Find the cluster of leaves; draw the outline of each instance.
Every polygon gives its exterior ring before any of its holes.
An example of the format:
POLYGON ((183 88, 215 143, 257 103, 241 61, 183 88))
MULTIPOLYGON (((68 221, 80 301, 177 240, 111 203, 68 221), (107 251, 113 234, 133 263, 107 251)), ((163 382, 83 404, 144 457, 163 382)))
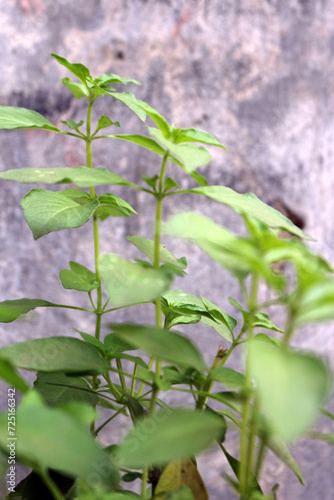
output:
MULTIPOLYGON (((77 337, 63 335, 12 344, 0 349, 0 377, 22 395, 16 414, 16 452, 18 461, 33 470, 6 498, 25 499, 114 500, 139 497, 127 484, 141 481, 141 498, 180 500, 206 500, 208 493, 196 465, 195 455, 217 443, 232 470, 225 478, 242 500, 276 499, 277 484, 268 494, 261 490, 261 470, 266 450, 270 449, 304 482, 301 471, 289 451, 287 444, 306 434, 321 412, 333 418, 323 407, 330 393, 330 371, 325 362, 316 355, 291 348, 290 341, 297 328, 306 323, 334 319, 334 285, 331 266, 300 240, 312 240, 288 219, 250 193, 240 194, 224 186, 209 186, 206 180, 196 169, 210 163, 210 153, 202 144, 226 149, 214 136, 193 128, 181 129, 169 124, 161 114, 131 93, 116 91, 111 85, 139 84, 134 80, 109 73, 94 79, 86 67, 53 54, 58 63, 66 67, 79 81, 64 78, 63 83, 77 99, 87 99, 86 132, 79 130, 85 122, 63 121, 67 128, 63 131, 33 110, 0 106, 0 129, 37 128, 72 136, 85 142, 88 165, 71 168, 24 168, 0 172, 0 179, 35 184, 70 184, 74 187, 54 192, 39 188, 32 189, 21 202, 25 219, 36 239, 54 231, 78 227, 92 220, 95 255, 95 271, 73 261, 59 273, 62 287, 87 293, 87 307, 57 304, 41 299, 6 300, 0 304, 0 321, 7 324, 38 307, 72 308, 96 316, 95 333, 78 332, 77 337), (229 297, 240 322, 209 300, 172 288, 174 277, 186 275, 187 259, 175 257, 161 242, 161 233, 189 239, 236 278, 243 294, 244 305, 229 297), (110 191, 97 196, 94 187, 119 185, 145 192, 157 202, 154 240, 131 235, 126 239, 142 253, 135 263, 114 254, 99 255, 99 223, 109 217, 130 217, 137 212, 124 200, 110 191), (135 184, 104 168, 92 168, 92 142, 102 138, 124 140, 139 145, 162 157, 160 169, 154 177, 142 176, 145 186, 135 184), (164 198, 185 193, 204 196, 235 210, 244 220, 248 235, 241 237, 198 213, 181 213, 163 224, 161 218, 164 198), (149 136, 124 134, 100 135, 103 128, 121 125, 106 116, 97 117, 96 129, 92 132, 92 107, 97 98, 110 96, 128 106, 143 122, 149 117, 156 126, 147 128, 149 136), (207 367, 199 349, 187 336, 171 328, 188 328, 199 321, 219 334, 212 366, 207 367), (156 325, 109 323, 112 311, 135 304, 155 304, 156 325), (119 415, 129 416, 134 428, 121 440, 110 431, 110 445, 103 448, 96 438, 106 426, 112 426, 119 415), (175 163, 197 183, 197 187, 181 190, 173 178, 166 176, 168 161, 175 163), (174 408, 164 402, 166 391, 181 391, 193 397, 194 405, 174 408), (225 436, 230 427, 240 432, 240 450, 238 458, 232 456, 225 447, 225 436), (230 356, 239 345, 245 357, 245 372, 241 373, 227 366, 230 356), (283 308, 287 323, 280 328, 272 322, 265 310, 269 305, 283 308), (268 287, 275 298, 267 304, 258 304, 258 289, 260 282, 268 287), (36 379, 32 388, 17 369, 36 371, 36 379), (107 314, 110 333, 101 339, 101 323, 107 314), (288 262, 294 271, 286 276, 277 263, 288 262), (100 406, 109 416, 102 422, 97 411, 100 406), (130 368, 124 371, 124 360, 130 368)), ((0 414, 0 470, 5 486, 8 466, 8 413, 0 414)), ((310 437, 333 442, 333 435, 310 432, 310 437)))

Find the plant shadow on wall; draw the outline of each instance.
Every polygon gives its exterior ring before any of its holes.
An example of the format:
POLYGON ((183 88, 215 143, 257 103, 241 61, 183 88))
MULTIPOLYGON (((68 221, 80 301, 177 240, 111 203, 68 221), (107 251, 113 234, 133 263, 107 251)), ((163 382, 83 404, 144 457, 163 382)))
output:
POLYGON ((196 466, 196 455, 212 446, 218 447, 231 468, 225 479, 238 499, 278 499, 278 483, 265 493, 261 487, 261 472, 267 450, 271 450, 304 482, 303 475, 287 446, 300 437, 323 440, 333 444, 334 434, 322 434, 309 429, 321 414, 334 418, 325 408, 330 391, 330 372, 325 362, 313 353, 300 351, 290 347, 292 336, 303 324, 334 319, 334 285, 331 266, 301 241, 312 239, 283 215, 250 193, 240 194, 227 187, 208 185, 206 179, 195 170, 210 163, 210 154, 202 144, 225 149, 213 135, 193 128, 181 129, 169 124, 161 114, 129 92, 117 91, 114 86, 139 83, 110 73, 93 78, 86 67, 53 54, 57 62, 66 67, 76 79, 64 78, 63 83, 76 99, 87 99, 87 123, 67 119, 63 131, 35 111, 12 107, 0 107, 0 128, 5 129, 41 129, 71 136, 86 145, 87 165, 67 168, 24 168, 1 172, 0 179, 30 184, 70 184, 74 186, 55 192, 33 187, 21 200, 24 216, 35 238, 66 228, 76 228, 92 220, 94 251, 94 270, 73 261, 59 273, 63 287, 85 293, 82 305, 55 304, 43 299, 6 300, 0 304, 0 321, 7 324, 38 307, 74 309, 95 317, 95 332, 78 332, 79 337, 63 336, 39 338, 0 348, 0 376, 9 386, 8 411, 0 415, 0 468, 5 498, 30 499, 114 500, 140 497, 132 492, 134 483, 143 499, 203 500, 208 498, 206 487, 196 466), (217 305, 206 299, 172 288, 173 277, 185 275, 186 257, 176 258, 161 242, 162 233, 189 239, 232 274, 239 284, 243 295, 243 304, 230 297, 229 301, 242 316, 241 325, 220 307, 226 298, 216 297, 217 305), (129 236, 127 241, 138 249, 138 259, 130 261, 112 253, 100 256, 99 239, 104 220, 109 217, 129 217, 136 212, 128 203, 109 190, 98 197, 94 187, 119 185, 144 192, 156 201, 155 233, 152 240, 139 236, 129 236), (95 140, 127 140, 160 156, 160 166, 155 176, 142 175, 143 185, 137 185, 104 168, 93 168, 92 145, 95 140), (162 224, 163 199, 185 193, 207 197, 236 211, 244 221, 248 236, 239 236, 198 213, 180 213, 162 224), (92 120, 93 105, 98 98, 118 100, 133 111, 143 123, 149 117, 154 125, 146 127, 149 135, 105 134, 105 128, 121 126, 105 115, 92 120), (175 331, 174 327, 190 332, 193 324, 200 322, 212 327, 217 332, 217 348, 210 367, 206 366, 200 351, 188 337, 175 331), (139 304, 152 303, 157 316, 155 325, 111 323, 113 311, 139 304), (169 161, 176 163, 198 186, 182 190, 168 172, 169 161), (173 408, 164 402, 166 392, 180 391, 193 397, 193 406, 173 408), (118 415, 127 415, 133 422, 132 430, 121 440, 111 431, 118 415), (225 446, 225 437, 231 428, 239 431, 240 445, 238 457, 233 457, 225 446), (265 311, 270 306, 284 308, 286 323, 282 329, 276 326, 265 311), (244 374, 227 366, 236 349, 242 350, 245 362, 244 374), (15 484, 15 467, 18 462, 33 470, 20 484, 15 484), (266 303, 258 303, 259 284, 270 288, 273 299, 266 303), (108 426, 111 438, 110 446, 102 447, 98 438, 100 431, 108 426), (30 386, 17 369, 36 371, 34 386, 30 386), (110 331, 103 340, 100 335, 102 320, 107 320, 110 331), (285 276, 281 262, 288 262, 293 272, 285 276), (98 407, 109 413, 104 421, 98 417, 98 407), (15 395, 20 392, 23 396, 16 408, 15 395))

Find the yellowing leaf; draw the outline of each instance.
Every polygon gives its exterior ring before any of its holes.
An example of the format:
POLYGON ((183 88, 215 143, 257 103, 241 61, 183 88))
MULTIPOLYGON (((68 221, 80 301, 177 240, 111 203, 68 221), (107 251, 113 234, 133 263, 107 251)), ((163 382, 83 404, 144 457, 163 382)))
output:
POLYGON ((207 500, 209 499, 207 490, 200 474, 197 468, 190 459, 183 460, 179 459, 169 463, 163 471, 161 475, 154 494, 159 497, 160 500, 166 500, 167 496, 163 493, 180 490, 182 487, 186 486, 191 489, 194 499, 195 500, 207 500))

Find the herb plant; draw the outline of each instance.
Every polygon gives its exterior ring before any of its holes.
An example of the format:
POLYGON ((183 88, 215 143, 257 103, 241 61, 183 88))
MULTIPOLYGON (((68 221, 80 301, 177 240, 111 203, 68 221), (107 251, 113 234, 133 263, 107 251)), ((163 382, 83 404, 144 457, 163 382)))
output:
POLYGON ((57 62, 68 69, 76 79, 64 78, 63 83, 76 99, 87 99, 87 122, 63 121, 64 129, 60 129, 37 112, 22 108, 0 107, 0 129, 36 128, 73 137, 86 145, 86 165, 72 168, 24 168, 0 172, 0 179, 31 184, 69 184, 73 186, 59 191, 34 188, 25 195, 21 202, 25 219, 36 239, 54 231, 82 226, 92 220, 94 246, 94 271, 72 260, 59 274, 63 287, 87 293, 87 302, 79 306, 52 303, 43 299, 6 300, 0 304, 0 321, 7 324, 36 308, 43 307, 76 309, 95 317, 95 331, 71 336, 69 332, 49 338, 38 338, 0 348, 0 377, 15 391, 23 393, 15 412, 4 412, 0 417, 0 462, 5 498, 26 499, 118 500, 123 498, 201 500, 209 498, 194 456, 214 445, 219 446, 231 469, 225 478, 234 491, 237 499, 277 499, 277 483, 269 493, 261 489, 261 472, 267 449, 271 450, 304 482, 302 474, 287 445, 308 433, 311 438, 333 442, 333 434, 323 434, 309 430, 321 412, 334 419, 324 407, 330 391, 330 371, 325 361, 314 354, 291 347, 292 336, 303 325, 334 318, 334 284, 331 265, 301 241, 312 239, 283 215, 250 193, 240 194, 227 187, 209 185, 196 169, 210 163, 210 154, 203 144, 226 149, 213 135, 193 128, 181 129, 169 124, 160 113, 131 93, 115 90, 114 85, 138 85, 137 81, 110 73, 93 78, 86 67, 52 54, 57 62), (217 296, 216 304, 172 287, 174 276, 185 276, 186 258, 176 258, 161 242, 162 234, 189 239, 234 276, 243 294, 243 304, 228 298, 243 321, 238 321, 220 308, 225 299, 217 296), (145 192, 156 203, 155 232, 152 240, 139 236, 129 236, 127 240, 139 250, 135 263, 112 253, 100 256, 100 230, 106 217, 130 217, 135 211, 126 201, 109 191, 114 184, 145 192), (92 143, 104 139, 117 139, 137 144, 160 156, 160 168, 153 177, 142 175, 143 185, 138 185, 105 168, 93 168, 92 143), (242 217, 248 235, 237 235, 198 213, 180 213, 162 224, 163 200, 184 193, 203 196, 230 207, 242 217), (155 126, 147 126, 149 136, 133 134, 105 134, 105 128, 121 126, 107 116, 93 117, 93 105, 98 98, 116 99, 132 110, 143 123, 148 116, 155 126), (210 367, 206 366, 200 351, 190 339, 173 328, 191 331, 192 325, 201 322, 212 327, 217 333, 217 348, 210 367), (113 311, 134 305, 152 303, 155 308, 155 325, 111 323, 113 311), (15 460, 33 471, 19 485, 9 486, 11 456, 8 446, 9 440, 15 449, 15 460), (198 186, 183 190, 168 173, 169 162, 174 162, 198 186), (181 391, 193 398, 194 405, 174 408, 164 402, 167 391, 181 391), (226 448, 225 437, 230 428, 239 431, 241 450, 236 458, 226 448), (123 440, 112 430, 118 415, 127 415, 134 425, 123 440), (280 308, 286 325, 280 330, 264 311, 270 306, 280 308), (237 350, 241 351, 245 365, 244 374, 229 367, 230 357, 237 350), (261 304, 259 298, 259 285, 270 288, 272 300, 261 304), (99 432, 107 426, 110 430, 110 446, 99 445, 99 432), (36 379, 32 388, 17 369, 36 371, 36 379), (95 186, 108 186, 107 192, 97 196, 95 186), (102 320, 111 332, 101 339, 102 320), (98 420, 98 408, 108 413, 104 421, 98 420))

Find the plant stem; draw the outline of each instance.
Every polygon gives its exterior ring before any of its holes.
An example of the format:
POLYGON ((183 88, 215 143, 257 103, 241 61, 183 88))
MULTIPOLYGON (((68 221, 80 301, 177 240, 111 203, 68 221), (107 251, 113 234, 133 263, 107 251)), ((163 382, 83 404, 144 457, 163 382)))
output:
POLYGON ((104 377, 107 382, 111 393, 115 398, 118 402, 122 400, 122 396, 121 394, 116 387, 115 387, 110 378, 109 372, 105 372, 104 377))
MULTIPOLYGON (((163 158, 160 172, 158 192, 156 194, 157 203, 156 210, 155 228, 154 251, 154 256, 153 265, 155 269, 159 269, 160 263, 160 248, 161 228, 162 204, 164 196, 163 192, 165 171, 169 153, 170 152, 166 151, 163 158)), ((143 470, 141 490, 141 496, 144 500, 146 497, 146 493, 149 468, 146 466, 143 470)), ((156 327, 160 330, 162 326, 161 315, 161 301, 160 297, 155 300, 156 310, 156 327)), ((149 413, 154 413, 157 398, 159 390, 155 383, 154 383, 149 413)), ((161 360, 157 358, 156 361, 156 377, 159 378, 161 371, 161 360)), ((138 395, 142 393, 144 386, 142 382, 138 395)), ((149 366, 153 364, 153 359, 151 358, 149 366)))
POLYGON ((78 134, 73 133, 65 131, 60 131, 59 133, 66 135, 72 136, 83 140, 86 140, 86 137, 84 135, 78 134))
POLYGON ((141 491, 141 497, 142 499, 146 499, 146 494, 148 478, 149 469, 148 466, 145 466, 143 470, 142 478, 141 491))
MULTIPOLYGON (((98 219, 95 213, 93 216, 94 248, 96 278, 99 283, 97 290, 97 301, 95 313, 96 314, 95 333, 95 338, 99 340, 100 339, 102 307, 102 293, 100 272, 99 265, 99 256, 100 252, 99 247, 99 240, 98 219)), ((91 117, 92 113, 92 107, 95 99, 89 99, 88 104, 86 128, 86 158, 87 168, 93 168, 92 159, 91 117)), ((97 199, 94 186, 89 187, 90 195, 93 199, 97 199)), ((97 376, 94 376, 92 382, 92 388, 97 389, 97 376)), ((91 428, 92 434, 94 431, 94 423, 92 423, 91 428)))
POLYGON ((51 305, 43 306, 39 306, 42 307, 49 307, 60 308, 64 308, 78 310, 87 312, 91 313, 95 313, 95 311, 93 310, 88 309, 74 306, 69 305, 55 304, 49 304, 51 305))
MULTIPOLYGON (((251 411, 250 397, 251 383, 251 369, 250 358, 247 354, 246 360, 244 392, 244 402, 242 416, 242 423, 240 445, 240 476, 239 474, 241 500, 246 500, 247 498, 249 482, 249 475, 251 471, 252 464, 254 432, 250 433, 253 435, 248 436, 249 423, 251 411)), ((257 306, 258 276, 254 273, 252 284, 251 295, 248 302, 250 313, 248 331, 248 340, 251 340, 253 336, 253 321, 257 306)))
POLYGON ((135 390, 137 375, 139 366, 136 362, 135 364, 133 373, 133 377, 131 385, 131 390, 130 394, 133 398, 135 395, 135 390))
MULTIPOLYGON (((99 243, 99 237, 98 218, 94 213, 93 218, 94 246, 95 266, 96 279, 99 283, 97 290, 97 303, 95 312, 96 316, 95 337, 100 340, 101 321, 102 305, 102 293, 100 272, 99 261, 100 252, 99 243)), ((91 122, 92 108, 94 100, 89 100, 88 104, 86 130, 86 158, 87 168, 93 168, 92 159, 92 149, 91 126, 91 122)), ((94 186, 89 187, 90 195, 95 200, 97 197, 94 186)))
MULTIPOLYGON (((143 391, 146 384, 146 382, 142 382, 138 391, 137 396, 139 397, 141 396, 143 391)), ((148 370, 150 370, 152 366, 154 361, 154 357, 151 357, 148 364, 148 370)))
POLYGON ((256 478, 259 478, 263 461, 265 455, 266 447, 266 440, 265 438, 261 439, 261 440, 258 452, 257 458, 254 469, 254 474, 256 478))
POLYGON ((128 393, 127 392, 127 387, 125 381, 123 369, 121 359, 117 358, 116 357, 116 361, 117 367, 119 371, 119 376, 121 384, 122 389, 124 394, 128 393))
MULTIPOLYGON (((225 353, 224 349, 220 346, 214 360, 212 365, 207 376, 207 378, 203 386, 203 392, 206 393, 210 393, 214 384, 214 383, 215 382, 210 379, 210 375, 212 371, 213 370, 219 366, 223 358, 225 353)), ((197 409, 202 409, 205 407, 208 397, 208 395, 202 395, 204 396, 199 396, 196 406, 197 409)))
POLYGON ((61 492, 57 486, 48 474, 44 469, 40 469, 39 468, 38 473, 45 484, 48 488, 52 495, 55 500, 64 500, 64 497, 61 492))
POLYGON ((95 435, 97 436, 100 431, 109 423, 123 411, 123 410, 127 407, 123 406, 114 414, 109 418, 95 430, 95 435))
MULTIPOLYGON (((159 181, 158 192, 156 196, 157 200, 155 226, 154 253, 153 265, 155 269, 159 269, 160 263, 160 250, 161 228, 162 208, 164 185, 164 181, 165 171, 169 153, 170 152, 166 151, 163 158, 160 172, 159 181)), ((156 325, 157 329, 162 329, 161 310, 161 299, 160 297, 155 300, 156 310, 156 325)), ((158 387, 154 387, 151 402, 150 409, 150 413, 153 413, 155 410, 156 399, 159 391, 158 387)), ((156 377, 159 378, 161 371, 161 360, 157 358, 156 361, 156 377)))

